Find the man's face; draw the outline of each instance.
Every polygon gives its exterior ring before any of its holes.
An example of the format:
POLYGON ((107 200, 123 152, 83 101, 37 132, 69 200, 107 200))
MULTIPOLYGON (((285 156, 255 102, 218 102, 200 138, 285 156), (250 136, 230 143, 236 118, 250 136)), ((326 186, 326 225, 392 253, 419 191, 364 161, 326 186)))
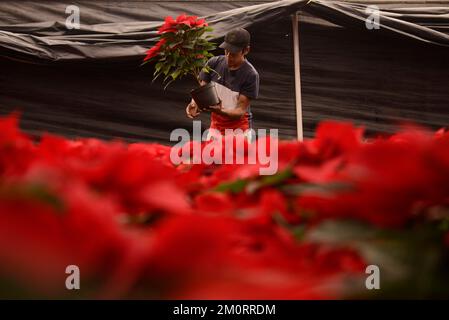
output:
POLYGON ((247 49, 244 49, 236 53, 231 53, 230 51, 226 50, 225 51, 225 55, 227 62, 229 68, 235 68, 239 67, 242 62, 244 61, 244 59, 247 49))

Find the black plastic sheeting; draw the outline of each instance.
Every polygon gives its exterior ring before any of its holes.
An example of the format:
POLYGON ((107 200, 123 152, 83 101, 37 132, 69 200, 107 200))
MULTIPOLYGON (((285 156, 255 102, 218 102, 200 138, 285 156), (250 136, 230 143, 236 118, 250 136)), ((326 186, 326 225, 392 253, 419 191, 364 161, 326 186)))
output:
MULTIPOLYGON (((110 22, 98 24, 87 24, 83 23, 81 29, 75 31, 67 29, 64 21, 44 21, 25 24, 5 25, 0 25, 0 45, 33 61, 48 60, 52 61, 88 59, 116 59, 142 55, 152 42, 151 36, 155 37, 157 28, 161 23, 159 17, 175 12, 183 11, 185 5, 179 10, 180 3, 174 3, 158 6, 156 2, 152 2, 151 11, 155 20, 151 21, 110 22)), ((214 29, 213 35, 217 38, 223 37, 225 33, 234 27, 264 26, 290 14, 295 11, 302 10, 338 24, 365 28, 365 22, 370 13, 365 11, 366 5, 335 2, 299 0, 288 0, 258 4, 206 15, 206 19, 214 29)), ((382 27, 382 32, 391 32, 401 36, 445 46, 449 45, 449 8, 402 8, 383 10, 380 15, 380 23, 382 27)), ((94 1, 92 7, 80 2, 82 16, 95 16, 101 8, 98 2, 94 1)), ((202 5, 192 4, 200 8, 202 5)), ((33 12, 39 16, 39 12, 33 12)))
MULTIPOLYGON (((291 14, 300 10, 300 48, 303 113, 306 136, 311 136, 316 124, 323 119, 351 120, 364 125, 372 132, 391 132, 394 124, 405 119, 416 121, 435 128, 448 125, 449 7, 437 6, 380 5, 380 30, 366 30, 366 5, 329 1, 282 1, 274 2, 226 1, 191 2, 181 1, 71 1, 81 9, 81 30, 68 30, 65 26, 67 4, 51 1, 1 1, 0 7, 0 112, 4 114, 14 110, 23 110, 23 129, 33 133, 45 130, 71 136, 120 137, 129 140, 148 140, 168 143, 170 131, 178 127, 191 128, 191 121, 185 117, 184 108, 189 99, 188 93, 195 83, 187 79, 174 84, 164 92, 159 84, 151 84, 151 68, 138 66, 146 51, 153 44, 156 30, 166 15, 175 16, 182 12, 206 17, 218 42, 227 31, 235 27, 246 27, 252 34, 252 51, 249 58, 261 75, 261 97, 252 104, 256 128, 278 128, 282 138, 296 138, 296 127, 291 14)), ((208 116, 202 115, 204 129, 208 126, 208 116)))
POLYGON ((349 120, 366 127, 371 134, 382 132, 393 132, 401 122, 413 121, 434 129, 449 126, 449 51, 447 47, 434 45, 409 38, 405 39, 383 34, 380 30, 372 31, 344 28, 302 13, 300 29, 301 73, 304 126, 306 133, 311 134, 318 121, 326 119, 349 120))
MULTIPOLYGON (((115 22, 88 25, 83 24, 81 28, 75 31, 66 29, 65 21, 47 22, 49 21, 18 25, 0 26, 1 33, 0 38, 0 43, 2 47, 20 54, 23 58, 38 62, 68 60, 82 60, 87 59, 92 60, 130 58, 143 55, 149 46, 153 45, 157 35, 157 29, 161 24, 161 18, 167 15, 179 15, 188 4, 172 3, 165 3, 159 6, 157 2, 152 2, 149 8, 153 15, 158 13, 159 19, 147 21, 115 22)), ((300 1, 285 1, 273 2, 237 8, 231 10, 209 14, 204 17, 214 29, 213 35, 215 39, 222 38, 226 32, 235 27, 245 27, 261 25, 267 22, 273 22, 280 18, 285 17, 302 7, 308 1, 302 0, 300 1)), ((79 5, 82 15, 93 16, 99 11, 98 3, 92 7, 79 5)), ((201 9, 201 4, 191 3, 187 6, 193 5, 201 9)))

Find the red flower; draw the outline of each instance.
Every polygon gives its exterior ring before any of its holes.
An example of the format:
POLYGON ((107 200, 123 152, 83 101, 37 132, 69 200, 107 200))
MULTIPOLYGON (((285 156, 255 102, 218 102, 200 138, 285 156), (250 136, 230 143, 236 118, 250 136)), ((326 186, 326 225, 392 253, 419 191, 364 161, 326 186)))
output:
POLYGON ((294 167, 293 171, 300 179, 307 182, 320 183, 328 182, 337 175, 338 170, 342 165, 342 158, 334 158, 323 163, 319 165, 306 165, 300 164, 294 167))
POLYGON ((203 277, 202 281, 211 280, 221 272, 220 268, 226 261, 231 248, 231 239, 233 232, 237 225, 235 221, 219 217, 210 217, 199 215, 187 215, 170 218, 160 223, 153 232, 153 242, 151 250, 151 260, 149 260, 147 277, 150 279, 157 279, 174 280, 180 282, 176 285, 181 288, 183 281, 189 282, 191 277, 195 275, 203 277))
MULTIPOLYGON (((305 170, 299 166, 296 170, 298 174, 318 182, 326 182, 330 178, 334 181, 345 183, 350 187, 335 191, 328 195, 313 194, 303 195, 298 198, 299 207, 315 213, 315 217, 319 219, 330 218, 349 218, 366 221, 384 227, 399 227, 423 214, 426 206, 435 205, 447 205, 449 197, 449 169, 449 139, 443 137, 435 138, 423 131, 409 130, 396 135, 387 140, 379 139, 364 145, 348 144, 342 149, 342 143, 338 141, 334 142, 339 148, 338 154, 345 159, 345 165, 337 171, 333 163, 328 160, 325 167, 316 167, 315 172, 309 168, 305 170)), ((327 150, 338 150, 329 143, 327 150)))
POLYGON ((198 19, 200 20, 196 20, 196 21, 192 23, 191 22, 192 26, 199 27, 203 27, 208 26, 208 23, 205 22, 205 19, 198 19))
POLYGON ((363 135, 363 128, 355 128, 351 123, 347 123, 331 121, 324 121, 319 124, 316 133, 316 137, 310 145, 317 151, 321 159, 327 159, 338 156, 344 153, 347 153, 353 150, 357 150, 361 143, 363 135))
POLYGON ((40 297, 60 297, 68 294, 63 285, 66 277, 65 270, 68 265, 77 265, 80 269, 85 283, 93 282, 97 284, 93 288, 97 297, 120 297, 126 294, 138 276, 139 267, 144 265, 146 254, 141 248, 148 245, 144 237, 136 237, 122 227, 117 220, 118 210, 111 198, 94 195, 84 186, 73 180, 67 180, 60 186, 34 185, 25 180, 0 186, 0 260, 2 277, 9 276, 15 286, 33 293, 40 297))
POLYGON ((157 55, 160 51, 161 47, 166 43, 166 39, 164 38, 163 38, 157 42, 156 45, 151 48, 147 51, 147 54, 145 58, 144 57, 144 61, 146 61, 152 58, 157 55))
POLYGON ((235 208, 235 207, 231 198, 230 195, 222 193, 205 193, 197 196, 195 199, 196 209, 207 212, 218 213, 222 214, 227 212, 228 213, 232 212, 235 208))
POLYGON ((176 27, 178 23, 170 16, 168 16, 165 18, 165 22, 158 30, 158 34, 161 34, 167 32, 174 32, 177 30, 176 27))
POLYGON ((291 224, 295 224, 300 222, 300 217, 292 212, 288 206, 287 199, 283 195, 283 194, 275 189, 266 189, 261 192, 259 212, 263 216, 269 217, 271 221, 274 214, 280 214, 287 222, 291 224))
MULTIPOLYGON (((203 27, 208 25, 205 21, 205 19, 200 19, 198 20, 197 16, 189 16, 191 17, 187 17, 188 25, 192 27, 203 27)), ((184 22, 185 24, 185 21, 184 22)))
POLYGON ((171 32, 175 32, 178 30, 177 26, 180 25, 185 25, 193 28, 194 27, 204 27, 209 25, 205 22, 205 19, 198 19, 197 16, 188 16, 185 14, 180 14, 176 19, 176 20, 171 17, 172 16, 167 16, 164 23, 158 30, 158 34, 161 34, 171 32))
MULTIPOLYGON (((232 249, 220 265, 220 272, 214 271, 214 277, 208 277, 208 281, 199 278, 178 289, 170 298, 198 299, 325 299, 341 297, 344 292, 343 279, 352 275, 356 276, 362 273, 366 264, 360 256, 352 250, 344 248, 334 248, 317 245, 299 245, 287 237, 281 235, 269 226, 248 223, 235 226, 231 235, 232 243, 232 249)), ((230 235, 216 233, 218 237, 222 239, 230 235)))
POLYGON ((189 17, 184 13, 180 15, 176 18, 176 23, 179 24, 187 22, 190 26, 190 17, 189 17))
MULTIPOLYGON (((309 242, 313 237, 307 237, 314 224, 326 219, 346 219, 359 220, 382 227, 413 227, 427 218, 432 221, 444 220, 449 202, 449 133, 443 131, 433 134, 417 128, 409 128, 389 138, 378 138, 369 143, 361 143, 361 132, 350 124, 322 123, 315 140, 279 142, 279 174, 271 177, 259 177, 260 164, 182 164, 176 167, 170 162, 171 147, 156 144, 108 142, 97 139, 80 139, 73 141, 50 135, 44 135, 38 144, 19 132, 16 116, 0 118, 0 278, 10 280, 16 293, 25 290, 39 297, 66 297, 71 293, 64 289, 65 267, 71 264, 78 265, 93 297, 108 298, 128 297, 210 299, 259 299, 340 298, 347 294, 344 280, 364 281, 366 263, 353 248, 359 248, 355 239, 350 248, 309 242), (218 185, 224 189, 220 192, 213 188, 218 185)), ((174 151, 185 151, 190 159, 193 149, 211 152, 221 160, 228 145, 223 144, 212 150, 213 143, 191 142, 174 151)), ((241 156, 246 160, 253 145, 246 144, 241 156)), ((198 20, 184 15, 178 21, 193 24, 198 20)), ((438 239, 449 246, 449 233, 438 239)), ((12 293, 0 287, 0 295, 12 293)), ((276 140, 267 139, 268 144, 275 146, 276 140)))
POLYGON ((35 147, 30 138, 26 135, 20 132, 18 126, 18 113, 14 113, 9 116, 0 118, 0 175, 4 175, 7 176, 21 174, 26 171, 28 167, 32 164, 35 154, 34 155, 35 147))

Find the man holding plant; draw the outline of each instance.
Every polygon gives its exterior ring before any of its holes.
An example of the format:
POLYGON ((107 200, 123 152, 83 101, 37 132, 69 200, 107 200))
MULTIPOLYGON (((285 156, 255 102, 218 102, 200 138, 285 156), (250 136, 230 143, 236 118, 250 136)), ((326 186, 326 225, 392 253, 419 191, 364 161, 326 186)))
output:
POLYGON ((208 72, 202 71, 199 76, 202 86, 212 81, 215 82, 218 95, 221 101, 220 104, 201 109, 197 106, 193 99, 186 108, 186 113, 189 118, 193 118, 199 115, 201 111, 211 112, 211 129, 218 130, 221 134, 225 134, 225 129, 240 129, 244 131, 252 128, 252 114, 250 108, 250 102, 258 97, 259 89, 259 74, 252 64, 247 60, 246 56, 250 50, 250 35, 248 31, 242 28, 237 28, 227 33, 223 42, 219 47, 225 50, 224 55, 216 56, 209 59, 206 65, 214 71, 208 72))
POLYGON ((258 97, 259 89, 259 74, 246 57, 250 50, 250 35, 248 31, 242 28, 232 30, 226 34, 223 42, 219 47, 225 50, 224 55, 214 57, 210 52, 215 49, 215 45, 207 40, 213 36, 204 34, 213 30, 205 20, 197 17, 181 14, 175 19, 170 16, 166 17, 163 25, 158 28, 159 41, 153 47, 149 49, 143 63, 155 62, 153 81, 162 75, 165 88, 171 83, 187 75, 193 76, 197 83, 201 86, 211 83, 217 92, 218 99, 213 99, 214 103, 220 101, 217 105, 209 106, 202 104, 200 109, 193 99, 186 108, 187 117, 193 118, 199 115, 201 111, 211 112, 211 128, 225 135, 225 129, 240 129, 249 135, 252 128, 252 115, 250 109, 250 101, 258 97))

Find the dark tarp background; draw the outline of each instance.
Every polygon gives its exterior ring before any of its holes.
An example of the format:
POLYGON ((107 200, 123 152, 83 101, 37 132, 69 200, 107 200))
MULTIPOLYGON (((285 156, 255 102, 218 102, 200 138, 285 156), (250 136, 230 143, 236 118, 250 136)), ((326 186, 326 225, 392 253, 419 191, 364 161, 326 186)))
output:
MULTIPOLYGON (((151 83, 152 67, 138 67, 145 52, 154 42, 155 31, 166 15, 177 15, 182 12, 206 17, 214 29, 217 43, 228 30, 238 26, 246 27, 252 34, 252 50, 249 59, 259 71, 261 78, 260 98, 252 103, 256 128, 279 128, 282 138, 296 138, 296 123, 291 14, 300 9, 300 50, 304 136, 311 136, 316 124, 323 119, 351 120, 366 126, 370 133, 391 132, 397 122, 407 119, 435 128, 449 124, 449 58, 449 3, 429 4, 379 4, 381 11, 381 30, 365 29, 366 4, 331 1, 276 1, 71 1, 81 9, 81 30, 66 30, 65 24, 67 4, 56 1, 18 1, 3 0, 0 4, 0 113, 5 114, 13 110, 22 110, 22 127, 33 134, 44 130, 71 136, 119 137, 129 140, 143 140, 169 143, 169 132, 178 127, 191 128, 191 120, 185 117, 184 108, 190 99, 188 92, 196 85, 192 80, 180 81, 164 91, 160 85, 151 83)), ((208 116, 203 115, 204 127, 208 127, 208 116)))

